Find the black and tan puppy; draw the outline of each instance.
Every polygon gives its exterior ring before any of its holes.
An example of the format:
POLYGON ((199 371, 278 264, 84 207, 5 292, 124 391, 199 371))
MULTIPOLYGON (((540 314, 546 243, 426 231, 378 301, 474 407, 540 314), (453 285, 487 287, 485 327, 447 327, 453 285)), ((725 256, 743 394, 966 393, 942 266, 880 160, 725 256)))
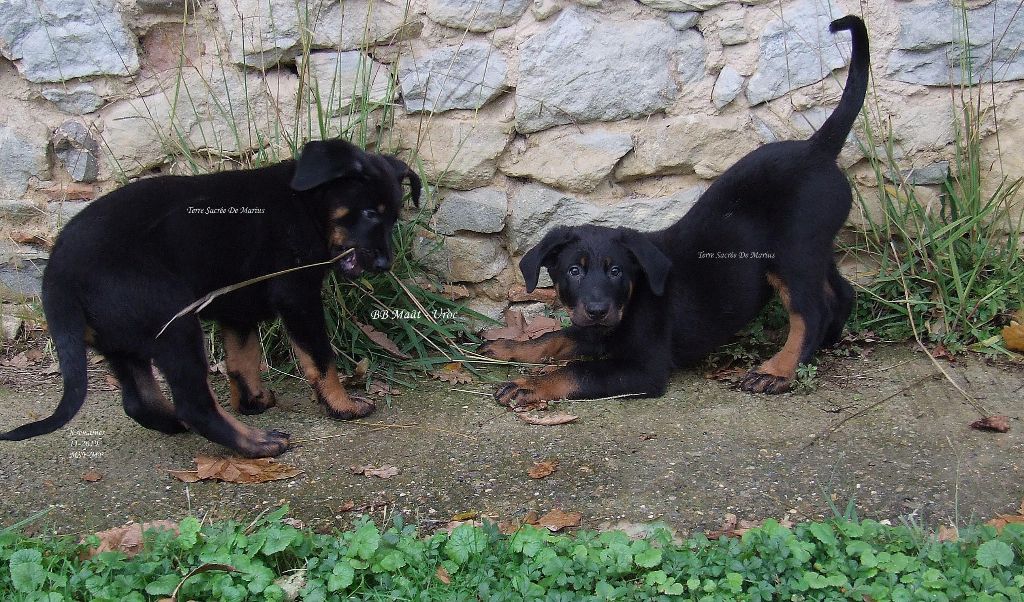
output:
MULTIPOLYGON (((389 269, 392 259, 390 236, 403 199, 402 180, 410 181, 413 203, 418 203, 420 180, 405 163, 392 157, 366 153, 346 141, 334 140, 307 143, 298 159, 259 169, 186 177, 164 176, 137 181, 96 200, 63 227, 43 277, 43 307, 59 359, 65 392, 52 416, 0 435, 0 439, 20 440, 54 431, 71 420, 84 404, 87 381, 86 345, 101 351, 121 385, 125 412, 142 426, 169 434, 190 430, 248 457, 276 456, 288 448, 288 433, 250 428, 221 409, 207 382, 208 366, 199 319, 193 313, 177 319, 157 338, 158 332, 178 311, 210 291, 265 274, 329 259, 350 251, 333 266, 342 277, 389 269), (164 397, 152 373, 152 362, 165 375, 174 403, 164 397)), ((223 330, 233 409, 244 414, 261 413, 276 403, 273 394, 259 380, 260 345, 256 324, 280 315, 303 371, 330 416, 346 419, 367 415, 375 409, 371 402, 347 395, 338 377, 326 328, 320 292, 328 266, 295 271, 218 297, 199 316, 219 322, 223 330)))
POLYGON ((495 394, 501 403, 518 404, 545 399, 586 399, 624 394, 663 395, 673 368, 696 363, 755 318, 775 291, 789 313, 789 333, 783 349, 744 378, 741 385, 746 391, 776 393, 789 389, 799 363, 808 363, 818 349, 835 343, 852 308, 854 290, 838 271, 832 257, 832 241, 846 219, 853 200, 849 183, 835 161, 862 106, 867 87, 869 58, 867 33, 861 19, 849 16, 831 23, 830 31, 850 30, 854 43, 847 84, 838 107, 809 140, 772 143, 753 151, 724 173, 681 220, 663 231, 644 233, 628 229, 590 226, 554 228, 519 263, 529 291, 536 287, 541 266, 547 267, 562 303, 569 311, 573 326, 526 343, 494 341, 481 349, 487 355, 512 361, 537 362, 549 358, 574 361, 553 372, 504 384, 495 394))

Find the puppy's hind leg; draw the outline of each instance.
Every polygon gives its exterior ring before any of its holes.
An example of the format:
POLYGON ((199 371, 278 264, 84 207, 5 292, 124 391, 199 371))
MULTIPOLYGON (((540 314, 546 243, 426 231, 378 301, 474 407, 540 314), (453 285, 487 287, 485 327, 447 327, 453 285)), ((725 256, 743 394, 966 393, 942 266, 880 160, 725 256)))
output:
POLYGON ((150 362, 136 357, 114 354, 107 354, 106 358, 121 387, 123 404, 126 414, 142 426, 146 428, 168 434, 175 434, 188 430, 176 417, 173 405, 166 399, 155 380, 150 362))
POLYGON ((273 392, 264 388, 260 378, 260 364, 262 360, 262 352, 258 332, 255 327, 244 327, 238 328, 222 324, 226 357, 225 362, 230 384, 230 403, 233 409, 245 415, 259 414, 276 405, 276 399, 273 392))
POLYGON ((831 314, 822 343, 822 347, 831 347, 838 343, 841 338, 843 329, 854 307, 855 295, 853 287, 839 272, 833 261, 829 271, 826 294, 831 310, 831 314))
POLYGON ((778 293, 789 316, 789 331, 783 348, 772 357, 757 368, 747 373, 739 385, 742 390, 775 394, 787 391, 792 385, 799 364, 809 362, 820 345, 829 313, 825 300, 825 292, 821 281, 791 278, 789 284, 776 274, 768 273, 768 281, 778 293))
POLYGON ((191 317, 182 317, 173 323, 156 341, 154 348, 154 360, 166 378, 172 393, 176 415, 183 424, 213 442, 229 448, 246 457, 266 457, 279 455, 287 449, 290 435, 281 431, 258 429, 245 425, 226 412, 217 402, 207 380, 207 359, 204 350, 202 332, 198 319, 191 317))

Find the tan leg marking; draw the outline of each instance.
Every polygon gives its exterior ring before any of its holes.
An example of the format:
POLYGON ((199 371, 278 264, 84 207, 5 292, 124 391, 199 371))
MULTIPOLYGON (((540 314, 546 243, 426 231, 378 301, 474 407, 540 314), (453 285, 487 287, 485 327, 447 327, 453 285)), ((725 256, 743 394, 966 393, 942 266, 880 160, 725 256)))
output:
POLYGON ((763 363, 756 369, 749 372, 740 383, 740 387, 744 390, 753 392, 782 393, 790 388, 796 375, 796 369, 799 363, 806 331, 806 323, 802 316, 793 312, 790 293, 784 282, 774 274, 769 273, 767 277, 768 282, 777 292, 788 314, 789 322, 789 331, 783 348, 771 358, 763 363))
POLYGON ((259 338, 253 331, 244 340, 241 334, 233 330, 224 328, 225 361, 230 385, 230 403, 233 410, 248 414, 259 413, 275 405, 276 399, 271 391, 264 389, 260 377, 260 368, 262 353, 259 338))
POLYGON ((480 353, 489 357, 506 361, 533 363, 543 363, 549 360, 568 360, 577 357, 575 343, 567 336, 561 332, 544 335, 534 340, 521 342, 504 339, 489 342, 481 347, 480 353))
POLYGON ((349 396, 341 382, 336 369, 332 363, 323 372, 319 369, 311 356, 293 343, 293 349, 299 361, 300 366, 307 380, 313 388, 319 401, 325 405, 329 414, 334 418, 345 419, 351 419, 366 416, 374 411, 375 406, 371 401, 362 398, 349 396))

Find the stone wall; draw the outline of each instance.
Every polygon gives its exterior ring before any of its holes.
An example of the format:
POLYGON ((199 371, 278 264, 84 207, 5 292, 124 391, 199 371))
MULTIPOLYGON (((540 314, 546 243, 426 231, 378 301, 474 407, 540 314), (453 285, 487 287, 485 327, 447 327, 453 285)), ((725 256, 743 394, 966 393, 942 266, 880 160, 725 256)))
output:
MULTIPOLYGON (((827 33, 830 19, 852 12, 864 15, 871 35, 874 87, 869 99, 874 127, 891 124, 899 164, 922 198, 934 198, 953 158, 955 96, 962 77, 962 11, 949 0, 781 0, 315 0, 8 0, 0 5, 0 235, 4 260, 0 275, 5 289, 32 294, 56 229, 87 202, 129 178, 244 166, 289 155, 297 142, 310 136, 343 135, 413 161, 436 189, 428 197, 436 212, 415 249, 433 271, 469 287, 475 307, 492 315, 506 305, 508 290, 520 280, 515 261, 555 222, 661 227, 683 215, 708 183, 746 152, 768 141, 805 137, 824 120, 841 94, 849 52, 849 35, 827 33)), ((1024 15, 1017 0, 970 0, 966 11, 975 81, 986 82, 987 126, 986 163, 997 178, 1024 175, 1024 96, 1018 81, 1024 78, 1024 15)), ((876 184, 857 139, 870 145, 859 123, 840 159, 859 187, 876 184)))

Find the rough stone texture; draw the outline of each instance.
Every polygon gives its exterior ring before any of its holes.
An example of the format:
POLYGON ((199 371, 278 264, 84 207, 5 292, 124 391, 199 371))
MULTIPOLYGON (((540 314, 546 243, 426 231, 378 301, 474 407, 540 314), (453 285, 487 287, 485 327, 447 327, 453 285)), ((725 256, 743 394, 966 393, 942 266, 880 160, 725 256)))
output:
POLYGON ((532 0, 429 0, 426 9, 427 18, 445 26, 465 31, 487 32, 516 23, 530 5, 532 0))
POLYGON ((708 52, 704 37, 697 31, 692 29, 681 33, 678 45, 677 71, 683 83, 692 83, 703 78, 707 70, 707 62, 708 52))
POLYGON ((607 121, 648 115, 665 109, 678 92, 670 68, 671 53, 676 49, 680 34, 663 21, 637 20, 621 23, 600 21, 576 7, 564 11, 548 29, 526 40, 521 46, 519 82, 516 91, 516 126, 520 132, 535 132, 555 125, 600 120, 607 121))
POLYGON ((718 23, 719 35, 719 39, 724 46, 736 45, 746 43, 749 39, 745 26, 745 12, 741 7, 724 13, 718 23))
POLYGON ((756 70, 747 83, 746 98, 752 106, 783 96, 790 91, 824 79, 832 70, 845 66, 850 52, 850 36, 845 32, 834 35, 827 30, 832 16, 844 14, 843 10, 832 5, 830 0, 801 0, 785 7, 784 18, 769 22, 762 31, 760 37, 760 53, 756 70))
POLYGON ((732 67, 727 65, 719 74, 712 92, 712 100, 717 109, 722 109, 734 100, 742 90, 744 79, 742 75, 732 67))
MULTIPOLYGON (((391 95, 390 78, 387 67, 377 62, 361 51, 340 51, 309 53, 309 70, 312 81, 310 88, 319 98, 328 114, 337 115, 359 99, 364 99, 372 103, 381 103, 390 100, 391 95)), ((298 65, 302 68, 302 57, 299 57, 298 65)))
POLYGON ((129 176, 137 175, 165 162, 171 152, 183 143, 192 151, 212 150, 220 154, 237 154, 256 148, 260 143, 256 128, 269 122, 269 98, 258 74, 251 72, 245 73, 227 66, 204 66, 202 71, 186 68, 181 79, 176 108, 174 104, 176 81, 163 81, 158 92, 142 98, 127 100, 112 104, 101 112, 102 147, 112 164, 111 171, 129 176))
POLYGON ((24 131, 18 131, 14 128, 6 125, 0 125, 0 197, 18 198, 26 192, 30 177, 45 178, 48 170, 46 134, 38 127, 29 128, 24 131))
POLYGON ((529 137, 525 152, 517 155, 508 155, 499 168, 508 175, 533 179, 562 189, 580 192, 591 192, 611 173, 616 163, 633 148, 632 136, 628 134, 597 130, 581 133, 577 127, 567 126, 540 132, 529 137))
POLYGON ((675 29, 679 31, 684 31, 692 28, 696 26, 700 18, 701 14, 700 12, 690 11, 691 12, 669 13, 667 19, 668 23, 675 29))
POLYGON ((530 9, 532 16, 538 21, 543 21, 557 14, 565 7, 565 0, 534 0, 530 9))
POLYGON ((704 11, 726 3, 729 0, 692 0, 688 1, 684 0, 638 0, 641 2, 653 8, 661 10, 674 12, 697 11, 704 11))
POLYGON ((436 186, 464 190, 481 187, 490 184, 497 170, 496 163, 512 135, 512 125, 474 120, 434 120, 421 132, 418 120, 407 120, 398 125, 399 142, 402 148, 413 151, 412 165, 422 162, 424 176, 436 186))
POLYGON ((899 81, 916 84, 943 86, 967 82, 967 63, 962 42, 969 31, 971 46, 969 55, 972 59, 973 83, 1024 79, 1024 55, 1019 51, 1024 43, 1024 19, 1020 13, 1020 3, 1016 0, 995 0, 984 6, 967 11, 967 32, 964 31, 960 10, 951 6, 947 0, 928 2, 901 3, 898 8, 900 31, 895 48, 888 57, 887 75, 899 81))
POLYGON ((427 270, 451 282, 481 282, 497 275, 508 266, 509 258, 499 239, 491 236, 467 235, 443 236, 441 240, 424 237, 417 238, 413 246, 413 256, 425 266, 427 270))
POLYGON ((382 0, 313 0, 307 4, 272 0, 215 0, 219 19, 228 39, 228 46, 232 60, 239 64, 260 68, 268 67, 282 61, 289 61, 299 54, 302 29, 310 30, 312 47, 350 50, 380 43, 390 43, 418 35, 422 28, 421 21, 405 22, 405 8, 382 0), (310 23, 306 20, 311 17, 316 19, 310 23))
POLYGON ((455 109, 477 109, 502 92, 507 76, 507 62, 505 56, 489 43, 468 41, 458 46, 438 48, 419 55, 403 54, 399 64, 399 78, 404 103, 407 110, 413 112, 423 111, 440 112, 455 109))
POLYGON ((610 226, 623 226, 645 231, 660 229, 672 224, 689 210, 705 189, 701 187, 686 189, 668 197, 656 198, 630 197, 614 204, 597 204, 536 184, 529 184, 522 187, 512 195, 509 205, 510 212, 507 230, 511 252, 515 255, 520 255, 537 243, 549 229, 557 225, 571 225, 592 224, 610 226))
POLYGON ((435 231, 444 235, 452 235, 462 231, 486 234, 499 232, 504 229, 508 205, 506 192, 502 189, 489 187, 464 192, 456 191, 447 193, 432 218, 432 225, 435 231))
POLYGON ((138 72, 140 65, 134 36, 126 27, 113 0, 8 0, 0 4, 0 50, 5 58, 15 61, 21 75, 32 82, 56 82, 78 77, 101 75, 127 76, 138 72))
POLYGON ((98 166, 99 146, 85 125, 77 121, 68 121, 62 124, 54 133, 51 140, 55 157, 75 182, 95 182, 98 174, 98 166))
POLYGON ((644 127, 638 135, 634 151, 624 159, 615 172, 616 180, 626 181, 648 176, 678 174, 695 174, 703 178, 711 178, 719 175, 744 155, 756 148, 761 142, 753 136, 749 118, 744 115, 734 115, 715 117, 692 115, 658 121, 644 127))
POLYGON ((892 173, 885 176, 892 181, 905 182, 915 186, 940 185, 944 183, 950 174, 950 161, 941 161, 906 170, 901 170, 899 178, 894 178, 892 173))
POLYGON ((75 85, 44 89, 41 93, 43 97, 53 103, 63 112, 75 115, 82 115, 94 112, 103 106, 104 100, 95 90, 93 86, 87 83, 81 83, 75 85))
POLYGON ((0 199, 0 219, 3 222, 16 225, 22 225, 27 223, 38 217, 41 212, 34 202, 29 200, 17 199, 0 199))

